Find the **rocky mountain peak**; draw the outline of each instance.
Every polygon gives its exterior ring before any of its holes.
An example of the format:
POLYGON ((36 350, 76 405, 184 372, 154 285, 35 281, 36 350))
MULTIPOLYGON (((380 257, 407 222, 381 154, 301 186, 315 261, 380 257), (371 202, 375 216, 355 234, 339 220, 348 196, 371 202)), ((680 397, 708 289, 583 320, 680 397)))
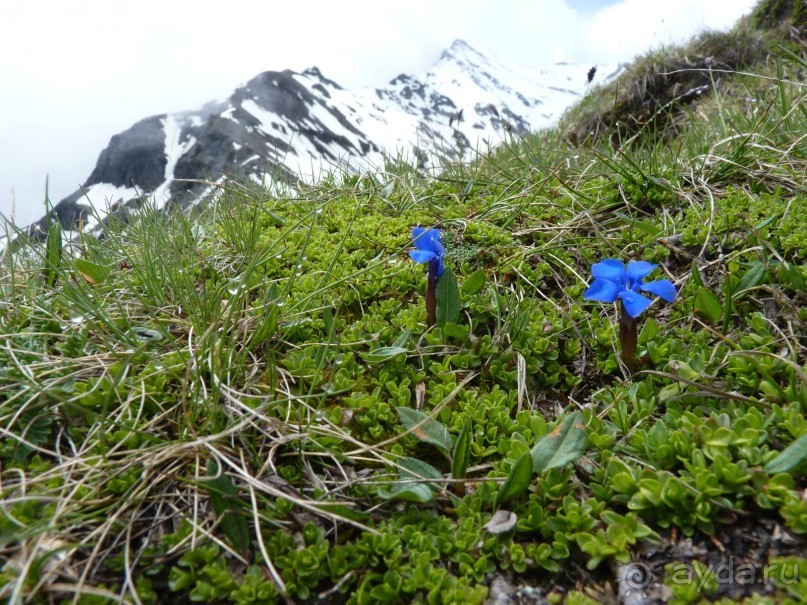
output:
MULTIPOLYGON (((142 196, 149 196, 159 206, 169 203, 192 204, 215 189, 200 183, 231 178, 250 178, 263 183, 280 179, 292 187, 301 180, 315 179, 336 165, 353 172, 383 165, 386 156, 410 158, 422 168, 466 157, 471 151, 495 146, 513 132, 523 133, 549 126, 584 92, 588 66, 556 65, 534 72, 513 69, 481 54, 463 40, 455 40, 428 72, 421 75, 401 74, 384 87, 350 91, 325 76, 315 65, 300 73, 290 70, 262 72, 232 92, 226 100, 210 102, 201 109, 147 117, 111 139, 82 189, 55 205, 55 213, 65 229, 74 229, 80 221, 89 226, 95 225, 91 205, 102 218, 112 209, 120 213, 142 196)), ((44 219, 31 227, 32 232, 43 227, 44 219)), ((615 74, 615 70, 606 68, 601 73, 615 74)))

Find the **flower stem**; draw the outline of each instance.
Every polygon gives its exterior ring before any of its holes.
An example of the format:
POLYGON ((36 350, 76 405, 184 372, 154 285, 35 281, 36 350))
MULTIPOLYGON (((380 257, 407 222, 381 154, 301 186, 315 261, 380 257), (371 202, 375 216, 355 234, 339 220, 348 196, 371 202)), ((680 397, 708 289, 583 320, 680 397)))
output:
POLYGON ((436 312, 437 300, 436 293, 438 281, 438 277, 436 271, 433 271, 430 264, 428 278, 428 286, 426 296, 426 307, 427 315, 426 319, 428 328, 436 325, 436 312))
POLYGON ((631 317, 626 311, 623 304, 620 301, 620 331, 619 335, 621 348, 621 357, 624 364, 631 372, 635 371, 639 365, 639 361, 636 356, 638 335, 637 323, 635 318, 631 317))

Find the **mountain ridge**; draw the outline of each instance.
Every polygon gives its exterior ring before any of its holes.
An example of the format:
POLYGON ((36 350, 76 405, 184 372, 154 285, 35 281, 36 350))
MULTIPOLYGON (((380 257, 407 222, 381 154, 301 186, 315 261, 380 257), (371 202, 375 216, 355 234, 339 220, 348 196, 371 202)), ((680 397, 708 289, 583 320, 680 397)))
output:
MULTIPOLYGON (((381 166, 387 157, 399 155, 415 161, 420 169, 468 157, 473 149, 494 147, 510 133, 522 134, 551 125, 563 111, 586 91, 586 68, 572 64, 559 64, 533 72, 515 69, 492 60, 462 40, 455 40, 425 75, 417 76, 401 73, 384 87, 349 91, 314 67, 298 72, 289 69, 262 72, 234 90, 228 97, 206 103, 201 109, 153 115, 140 120, 126 130, 113 136, 82 187, 55 205, 53 213, 66 230, 95 225, 111 211, 125 216, 126 209, 144 197, 152 198, 159 208, 167 204, 187 204, 210 193, 213 189, 200 183, 234 177, 278 181, 290 185, 319 178, 324 171, 339 167, 360 171, 381 166)), ((31 233, 41 232, 49 220, 47 216, 29 227, 31 233)), ((620 69, 606 68, 604 80, 612 79, 620 69)))

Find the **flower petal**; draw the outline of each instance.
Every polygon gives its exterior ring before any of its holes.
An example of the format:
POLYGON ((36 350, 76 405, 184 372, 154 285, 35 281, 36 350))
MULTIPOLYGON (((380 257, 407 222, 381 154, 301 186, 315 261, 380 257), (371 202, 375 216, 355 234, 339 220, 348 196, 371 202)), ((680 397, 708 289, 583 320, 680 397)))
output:
POLYGON ((618 294, 623 303, 625 311, 633 318, 637 317, 649 307, 652 301, 648 298, 631 290, 624 290, 618 294))
POLYGON ((583 296, 585 300, 592 300, 611 303, 615 301, 618 295, 624 289, 620 284, 608 279, 598 278, 592 282, 589 288, 585 291, 583 296))
POLYGON ((437 276, 439 277, 443 274, 444 270, 444 266, 443 255, 437 255, 437 276))
POLYGON ((440 229, 425 229, 421 227, 415 227, 412 232, 414 244, 418 250, 425 250, 430 251, 436 254, 443 254, 445 251, 440 239, 440 229))
POLYGON ((638 282, 652 272, 658 265, 644 261, 633 261, 628 263, 626 270, 626 274, 633 284, 634 283, 638 282))
POLYGON ((445 253, 445 249, 441 241, 441 233, 439 229, 430 229, 426 235, 430 240, 429 249, 438 254, 441 255, 445 253))
POLYGON ((625 268, 623 262, 617 259, 605 259, 592 265, 592 274, 594 278, 608 280, 622 284, 625 273, 625 268))
POLYGON ((410 256, 416 263, 425 263, 430 261, 438 257, 435 253, 427 250, 412 250, 408 252, 410 256))
POLYGON ((654 294, 669 302, 673 302, 677 296, 677 292, 674 285, 668 279, 664 279, 642 284, 640 287, 641 290, 654 294))

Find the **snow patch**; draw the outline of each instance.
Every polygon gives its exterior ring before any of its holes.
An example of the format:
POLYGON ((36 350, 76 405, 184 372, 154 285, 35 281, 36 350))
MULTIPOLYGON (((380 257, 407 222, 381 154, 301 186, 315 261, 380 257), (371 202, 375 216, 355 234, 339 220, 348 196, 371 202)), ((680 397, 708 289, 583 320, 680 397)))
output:
POLYGON ((165 153, 167 162, 164 175, 165 179, 163 183, 158 186, 151 195, 156 206, 160 209, 168 200, 168 196, 170 185, 174 178, 174 171, 179 160, 196 142, 196 138, 189 134, 186 141, 181 141, 182 134, 182 130, 174 115, 169 114, 163 120, 163 129, 165 133, 165 153))

